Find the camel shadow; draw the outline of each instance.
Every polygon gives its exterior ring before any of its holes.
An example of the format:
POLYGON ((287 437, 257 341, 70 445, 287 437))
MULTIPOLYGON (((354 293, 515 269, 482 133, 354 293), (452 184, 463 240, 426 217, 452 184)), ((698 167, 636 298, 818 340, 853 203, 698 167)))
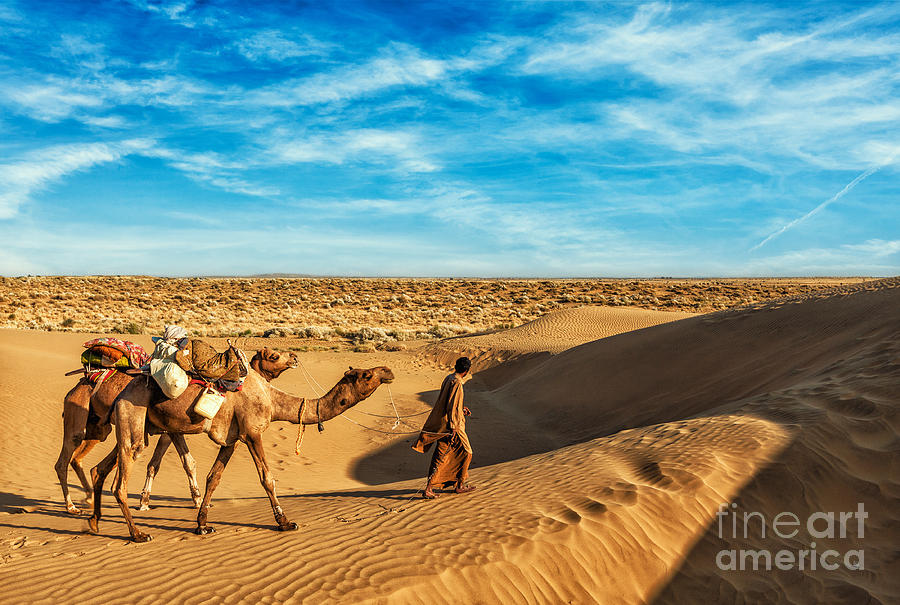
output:
MULTIPOLYGON (((72 530, 66 529, 53 529, 45 527, 37 526, 13 524, 4 523, 0 523, 0 527, 17 530, 26 530, 45 531, 49 533, 56 534, 78 536, 84 536, 91 535, 83 530, 76 529, 72 530)), ((105 537, 115 538, 118 536, 102 536, 105 537)))
POLYGON ((282 496, 282 499, 288 500, 293 499, 316 498, 379 498, 402 501, 406 500, 410 497, 417 494, 422 490, 416 489, 388 489, 384 490, 369 490, 342 491, 322 492, 282 496))
POLYGON ((0 513, 17 514, 15 513, 35 512, 39 507, 52 506, 56 503, 51 501, 28 498, 22 495, 6 492, 0 492, 0 513))

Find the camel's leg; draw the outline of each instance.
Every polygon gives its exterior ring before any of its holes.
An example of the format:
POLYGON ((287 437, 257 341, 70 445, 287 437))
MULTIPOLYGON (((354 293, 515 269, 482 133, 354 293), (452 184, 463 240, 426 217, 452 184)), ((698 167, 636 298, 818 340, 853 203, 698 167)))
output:
POLYGON ((116 466, 116 462, 118 454, 118 448, 114 448, 106 457, 91 470, 91 475, 93 483, 93 500, 94 510, 93 514, 89 519, 89 530, 92 534, 98 532, 99 521, 101 517, 101 497, 104 483, 107 476, 116 466))
POLYGON ((116 402, 115 417, 118 459, 118 474, 113 491, 129 529, 132 540, 139 543, 147 542, 151 539, 150 535, 141 532, 135 525, 127 500, 127 491, 128 481, 133 464, 144 448, 144 429, 146 414, 146 406, 136 405, 130 400, 119 397, 116 402))
POLYGON ((267 464, 263 448, 261 434, 252 435, 248 435, 246 442, 257 468, 260 480, 269 498, 278 527, 280 531, 294 530, 298 529, 298 525, 288 520, 279 503, 275 491, 275 484, 274 477, 267 464))
POLYGON ((92 498, 93 490, 91 482, 88 479, 84 470, 82 463, 84 459, 88 454, 100 441, 96 439, 85 439, 75 450, 70 463, 75 472, 82 484, 82 486, 85 491, 85 499, 84 504, 89 507, 92 503, 92 498))
POLYGON ((164 433, 160 436, 150 461, 148 462, 145 483, 142 491, 139 509, 143 511, 150 509, 149 503, 153 480, 159 470, 163 458, 168 448, 172 441, 169 435, 164 433))
POLYGON ((182 461, 183 467, 187 475, 192 499, 194 503, 195 508, 200 508, 202 500, 196 475, 196 463, 188 448, 183 435, 179 434, 175 434, 170 437, 182 461))
POLYGON ((83 443, 89 410, 91 389, 88 383, 80 383, 68 392, 64 400, 63 420, 64 426, 64 433, 62 447, 55 468, 63 494, 66 510, 71 514, 81 514, 82 511, 75 506, 69 494, 68 483, 68 468, 76 449, 83 443))
POLYGON ((147 474, 144 487, 142 491, 139 510, 149 510, 151 493, 153 480, 158 472, 163 458, 170 444, 174 443, 181 460, 188 479, 190 492, 195 508, 200 508, 202 497, 196 475, 196 463, 188 448, 183 435, 178 434, 172 435, 163 433, 160 437, 151 459, 147 467, 147 474))
POLYGON ((72 459, 73 454, 77 448, 70 439, 64 438, 63 445, 56 463, 55 468, 62 491, 67 512, 76 515, 82 514, 82 511, 76 507, 70 496, 68 486, 68 473, 69 463, 72 459))
POLYGON ((212 494, 220 482, 221 476, 233 453, 235 445, 233 444, 221 447, 215 461, 208 474, 206 482, 206 490, 198 514, 197 522, 198 526, 195 531, 198 535, 204 535, 216 531, 213 527, 207 525, 208 511, 212 494))

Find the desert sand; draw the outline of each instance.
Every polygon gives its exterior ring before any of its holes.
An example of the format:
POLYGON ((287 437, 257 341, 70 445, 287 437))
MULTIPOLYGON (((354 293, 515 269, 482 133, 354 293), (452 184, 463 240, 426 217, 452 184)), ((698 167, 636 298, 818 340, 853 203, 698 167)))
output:
MULTIPOLYGON (((76 367, 87 333, 0 330, 0 597, 3 603, 335 602, 348 603, 888 603, 900 601, 900 562, 896 547, 900 525, 900 277, 816 291, 701 315, 589 305, 566 309, 506 331, 453 339, 401 351, 300 351, 302 365, 317 382, 330 387, 347 367, 390 366, 398 379, 326 426, 325 432, 308 431, 299 457, 292 452, 297 426, 274 422, 264 438, 284 512, 302 527, 296 532, 279 533, 247 450, 239 446, 215 495, 209 521, 219 532, 202 538, 193 534, 195 515, 178 457, 168 456, 154 484, 154 508, 134 513, 137 523, 155 539, 147 544, 132 544, 114 499, 106 495, 99 535, 84 534, 85 520, 66 514, 53 466, 60 447, 62 397, 75 380, 62 374, 76 367), (471 480, 479 489, 469 495, 444 494, 433 502, 418 498, 429 459, 409 449, 414 435, 391 433, 416 430, 432 402, 451 357, 461 350, 478 357, 482 368, 466 386, 470 438, 476 451, 471 480), (716 560, 721 551, 748 549, 793 552, 812 548, 806 525, 791 539, 772 533, 771 521, 783 511, 805 520, 817 512, 856 511, 861 503, 866 513, 863 535, 852 520, 844 536, 813 538, 819 553, 833 548, 842 563, 835 569, 721 569, 716 560), (716 515, 722 505, 739 513, 757 513, 770 522, 765 538, 754 523, 746 536, 716 515), (847 551, 864 551, 864 569, 851 569, 842 562, 847 551), (391 401, 406 419, 395 429, 391 401)), ((187 439, 203 476, 215 457, 217 447, 202 434, 187 439)), ((298 368, 279 377, 277 387, 305 397, 317 392, 298 368)), ((136 507, 149 449, 137 465, 129 490, 136 507)), ((113 447, 112 437, 87 458, 91 466, 113 447)), ((149 348, 149 335, 128 337, 149 348)), ((80 497, 76 478, 70 473, 71 490, 80 497)))

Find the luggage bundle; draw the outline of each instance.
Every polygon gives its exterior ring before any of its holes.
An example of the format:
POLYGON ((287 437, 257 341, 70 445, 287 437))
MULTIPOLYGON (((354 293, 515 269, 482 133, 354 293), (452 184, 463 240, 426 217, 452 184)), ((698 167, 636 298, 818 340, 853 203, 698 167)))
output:
POLYGON ((203 341, 194 339, 189 341, 187 345, 178 351, 175 357, 176 362, 184 371, 192 373, 209 382, 220 382, 225 385, 229 383, 240 383, 247 376, 249 364, 241 353, 229 343, 229 348, 225 351, 220 353, 203 341))
POLYGON ((109 337, 103 337, 84 342, 85 351, 81 354, 81 362, 87 373, 97 369, 110 368, 122 370, 140 368, 148 362, 150 357, 141 346, 131 342, 109 337))
POLYGON ((188 339, 186 330, 177 326, 167 326, 163 337, 153 339, 156 343, 149 365, 150 374, 156 381, 167 397, 174 399, 181 395, 192 381, 202 384, 206 387, 202 396, 195 405, 196 412, 209 418, 213 417, 224 399, 217 391, 239 391, 249 370, 249 363, 243 353, 229 344, 229 348, 224 352, 220 353, 202 340, 188 339))
POLYGON ((149 372, 166 396, 171 399, 175 399, 185 391, 189 383, 189 379, 186 373, 175 361, 176 355, 180 349, 178 339, 166 340, 161 338, 156 340, 156 346, 152 354, 149 364, 149 372))
POLYGON ((205 384, 205 389, 194 405, 194 412, 209 419, 214 418, 225 399, 224 391, 240 391, 250 366, 244 353, 234 347, 229 340, 227 350, 220 353, 203 341, 195 339, 189 341, 186 346, 178 351, 175 356, 175 361, 180 368, 197 378, 191 381, 205 384))

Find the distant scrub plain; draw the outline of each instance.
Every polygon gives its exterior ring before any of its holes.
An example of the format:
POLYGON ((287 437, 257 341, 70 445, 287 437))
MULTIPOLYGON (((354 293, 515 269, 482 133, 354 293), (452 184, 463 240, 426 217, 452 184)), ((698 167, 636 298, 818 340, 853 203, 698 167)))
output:
POLYGON ((195 335, 213 337, 274 337, 349 344, 362 350, 410 340, 428 340, 518 326, 555 310, 586 305, 624 306, 701 313, 804 293, 831 286, 861 282, 866 278, 682 279, 412 279, 388 278, 168 278, 113 276, 88 276, 80 277, 0 277, 0 326, 19 329, 130 334, 159 334, 167 323, 181 324, 195 335))

